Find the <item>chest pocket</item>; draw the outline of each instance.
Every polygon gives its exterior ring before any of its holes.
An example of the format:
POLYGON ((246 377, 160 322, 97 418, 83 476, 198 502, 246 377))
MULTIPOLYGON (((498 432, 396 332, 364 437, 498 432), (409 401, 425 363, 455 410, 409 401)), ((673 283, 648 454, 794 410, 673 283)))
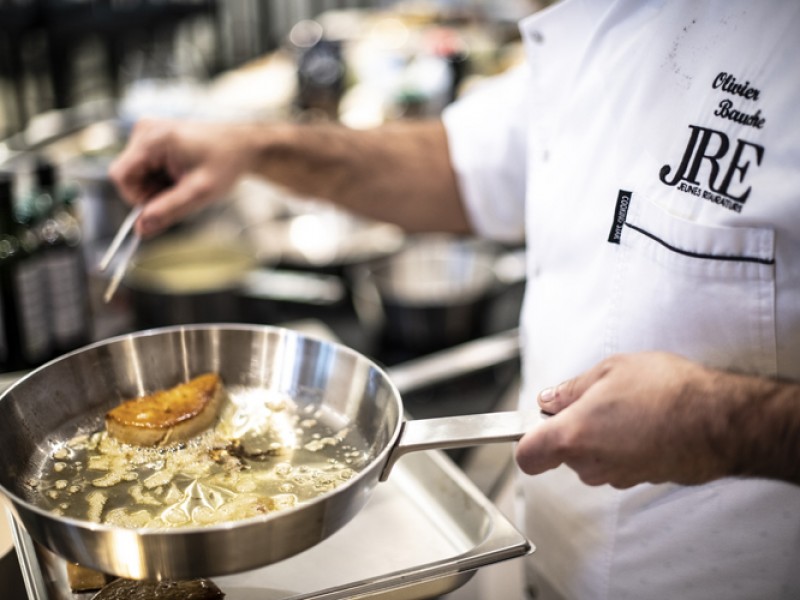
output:
POLYGON ((610 317, 604 340, 606 354, 656 349, 674 352, 715 367, 774 376, 777 370, 775 323, 775 273, 774 230, 764 228, 734 228, 703 225, 675 217, 656 205, 633 194, 623 221, 618 219, 616 241, 619 245, 612 292, 610 317))

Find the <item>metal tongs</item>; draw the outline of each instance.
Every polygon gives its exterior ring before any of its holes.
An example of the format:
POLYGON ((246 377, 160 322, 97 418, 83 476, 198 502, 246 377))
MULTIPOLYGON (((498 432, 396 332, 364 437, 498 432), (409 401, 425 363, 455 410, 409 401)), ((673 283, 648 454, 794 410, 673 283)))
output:
MULTIPOLYGON (((103 299, 105 303, 109 303, 118 288, 141 241, 141 237, 134 232, 121 254, 117 262, 111 278, 104 294, 103 299)), ((144 208, 144 204, 139 204, 132 209, 123 222, 101 260, 99 264, 99 271, 105 272, 120 249, 129 233, 131 233, 136 222, 144 208)))
MULTIPOLYGON (((132 209, 123 222, 101 260, 98 268, 102 272, 106 271, 128 235, 132 232, 135 224, 144 208, 145 203, 140 203, 132 209)), ((141 237, 134 232, 119 258, 103 297, 105 303, 110 302, 117 290, 141 241, 141 237)), ((148 174, 145 178, 145 185, 147 189, 146 197, 151 198, 159 192, 164 190, 173 185, 174 181, 165 171, 158 170, 148 174)))

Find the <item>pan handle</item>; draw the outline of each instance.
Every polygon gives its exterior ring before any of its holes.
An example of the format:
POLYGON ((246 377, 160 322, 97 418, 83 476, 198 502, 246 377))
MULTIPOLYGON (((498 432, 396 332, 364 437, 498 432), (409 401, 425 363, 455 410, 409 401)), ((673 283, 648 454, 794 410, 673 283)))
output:
POLYGON ((380 477, 380 481, 385 481, 397 460, 407 453, 415 451, 456 448, 501 442, 517 441, 547 415, 535 410, 488 413, 416 420, 408 420, 403 423, 398 441, 391 451, 380 477))

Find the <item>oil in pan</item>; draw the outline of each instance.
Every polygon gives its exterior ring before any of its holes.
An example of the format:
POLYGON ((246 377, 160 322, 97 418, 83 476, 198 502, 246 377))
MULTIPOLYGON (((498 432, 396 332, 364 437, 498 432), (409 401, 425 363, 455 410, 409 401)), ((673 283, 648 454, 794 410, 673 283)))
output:
POLYGON ((288 395, 260 388, 232 387, 227 390, 228 397, 215 427, 183 443, 162 447, 142 447, 120 443, 102 430, 74 436, 48 454, 26 479, 30 501, 58 515, 129 528, 167 528, 208 525, 253 517, 292 507, 333 489, 349 479, 365 465, 364 444, 355 431, 327 424, 319 409, 312 403, 306 403, 301 411, 288 395))

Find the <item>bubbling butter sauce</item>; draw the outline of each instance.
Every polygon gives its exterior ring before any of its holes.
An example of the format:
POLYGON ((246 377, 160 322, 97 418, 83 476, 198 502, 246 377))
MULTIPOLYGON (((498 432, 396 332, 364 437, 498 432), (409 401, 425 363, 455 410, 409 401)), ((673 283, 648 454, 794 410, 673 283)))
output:
POLYGON ((369 460, 355 431, 326 426, 319 406, 309 405, 298 410, 290 397, 274 390, 243 388, 229 388, 216 426, 184 443, 161 447, 141 447, 121 443, 109 436, 105 430, 75 436, 54 449, 39 468, 25 481, 32 502, 58 515, 131 528, 167 528, 209 525, 252 517, 295 506, 333 489, 355 475, 369 460))

